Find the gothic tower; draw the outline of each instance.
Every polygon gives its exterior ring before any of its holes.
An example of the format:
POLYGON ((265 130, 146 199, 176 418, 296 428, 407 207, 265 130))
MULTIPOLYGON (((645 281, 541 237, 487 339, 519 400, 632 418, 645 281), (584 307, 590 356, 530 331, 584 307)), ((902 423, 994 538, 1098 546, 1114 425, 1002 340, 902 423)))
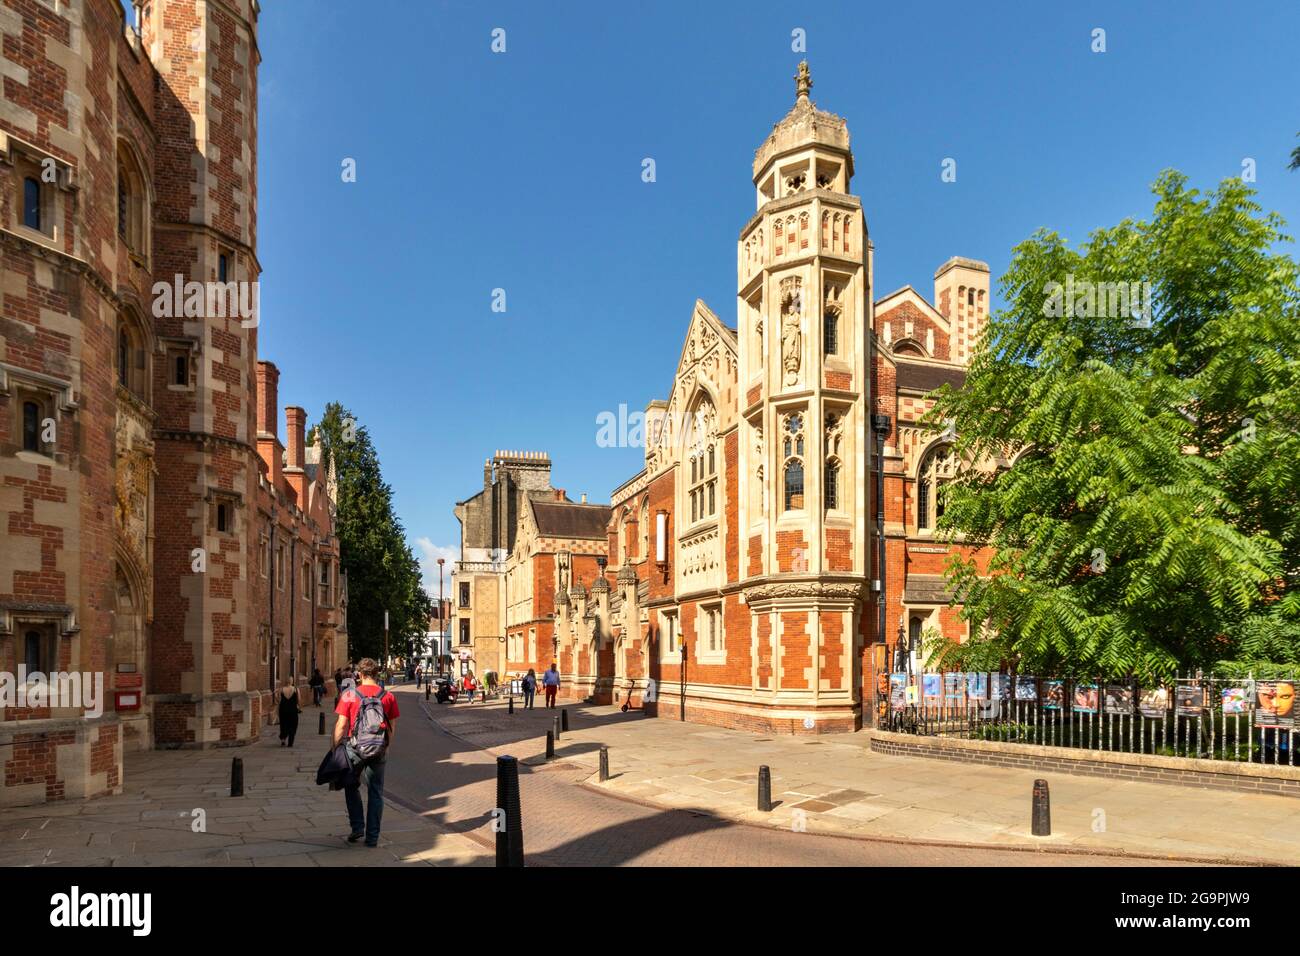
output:
POLYGON ((740 453, 740 522, 742 530, 742 583, 750 612, 756 691, 782 712, 802 715, 803 729, 813 732, 857 727, 861 719, 856 690, 860 685, 859 629, 868 571, 868 331, 871 327, 870 252, 861 200, 848 192, 854 166, 845 120, 817 108, 809 99, 812 82, 805 62, 796 76, 796 103, 756 152, 753 168, 758 213, 742 229, 738 244, 738 328, 743 425, 740 453))
POLYGON ((173 295, 170 309, 154 309, 157 333, 167 355, 156 384, 156 460, 160 485, 156 511, 155 615, 149 688, 159 746, 208 746, 255 738, 260 715, 246 678, 256 659, 255 581, 256 515, 258 418, 254 398, 258 372, 256 296, 260 267, 256 254, 257 32, 258 0, 152 0, 138 5, 141 41, 158 74, 155 121, 161 159, 155 185, 154 278, 157 283, 204 283, 204 301, 182 309, 173 295))

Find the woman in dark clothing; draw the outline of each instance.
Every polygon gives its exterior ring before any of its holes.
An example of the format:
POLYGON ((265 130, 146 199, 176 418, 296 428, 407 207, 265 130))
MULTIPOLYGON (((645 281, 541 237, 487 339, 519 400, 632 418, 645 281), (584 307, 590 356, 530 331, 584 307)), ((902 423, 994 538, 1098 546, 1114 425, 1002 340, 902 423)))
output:
POLYGON ((280 741, 282 746, 293 746, 298 724, 300 709, 298 705, 298 693, 291 680, 281 690, 278 696, 278 715, 280 727, 280 741))

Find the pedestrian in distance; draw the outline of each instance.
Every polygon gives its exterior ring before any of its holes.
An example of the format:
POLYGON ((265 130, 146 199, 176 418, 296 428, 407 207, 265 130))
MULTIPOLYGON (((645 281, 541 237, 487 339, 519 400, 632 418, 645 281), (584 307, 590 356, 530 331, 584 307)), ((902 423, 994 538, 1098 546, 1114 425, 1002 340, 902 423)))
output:
POLYGON ((467 695, 468 702, 472 704, 474 701, 474 696, 477 685, 476 679, 472 671, 467 671, 462 680, 462 689, 467 695))
POLYGON ((301 711, 298 702, 298 693, 291 677, 281 689, 278 696, 277 707, 280 730, 279 736, 281 746, 293 747, 301 711))
POLYGON ((522 688, 525 704, 525 709, 533 709, 537 681, 534 669, 530 668, 522 681, 522 688))
POLYGON ((556 664, 554 661, 543 676, 543 682, 545 694, 545 707, 553 709, 556 705, 556 698, 560 684, 560 680, 556 664))
POLYGON ((360 683, 344 692, 337 707, 332 746, 337 747, 347 736, 349 749, 360 765, 350 784, 344 787, 346 804, 351 832, 347 839, 350 844, 364 838, 366 847, 377 847, 381 828, 386 757, 395 737, 395 724, 400 715, 396 697, 378 683, 379 667, 373 659, 365 658, 359 663, 360 683), (367 788, 367 800, 363 809, 360 791, 363 782, 367 788))
POLYGON ((318 668, 314 668, 309 683, 313 696, 313 704, 318 707, 325 692, 325 681, 323 676, 318 668))

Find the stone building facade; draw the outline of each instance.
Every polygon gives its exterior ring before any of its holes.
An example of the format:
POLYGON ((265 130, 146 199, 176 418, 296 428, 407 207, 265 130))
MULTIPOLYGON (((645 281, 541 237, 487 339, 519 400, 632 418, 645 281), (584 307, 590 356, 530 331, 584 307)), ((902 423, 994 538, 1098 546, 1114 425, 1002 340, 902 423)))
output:
POLYGON ((550 482, 551 462, 547 452, 500 450, 484 462, 482 491, 456 504, 454 513, 461 526, 460 556, 452 574, 452 654, 458 674, 470 670, 480 674, 488 670, 505 673, 506 561, 514 550, 521 520, 528 512, 528 503, 535 498, 554 498, 557 493, 550 482))
MULTIPOLYGON (((135 747, 210 747, 256 739, 269 696, 275 632, 300 642, 302 609, 283 603, 273 617, 258 568, 262 528, 311 542, 322 562, 337 565, 323 476, 312 467, 290 417, 289 462, 279 466, 273 421, 257 407, 257 358, 257 0, 158 0, 137 4, 131 24, 117 0, 0 0, 0 70, 5 76, 0 126, 0 671, 100 674, 106 699, 99 706, 5 707, 0 715, 0 806, 117 792, 122 784, 122 750, 135 747)), ((331 625, 312 625, 324 638, 331 625)))
POLYGON ((563 675, 570 675, 569 694, 607 702, 612 699, 611 669, 600 658, 612 659, 604 624, 608 619, 608 585, 602 574, 607 561, 609 506, 570 501, 559 491, 553 500, 533 499, 520 520, 516 546, 506 563, 506 657, 504 673, 513 674, 535 669, 539 675, 555 661, 563 675))
POLYGON ((628 702, 660 716, 770 732, 821 733, 853 730, 871 721, 898 629, 935 627, 951 638, 966 635, 939 574, 950 549, 932 533, 948 464, 943 437, 919 426, 929 391, 947 381, 959 386, 988 310, 988 267, 972 260, 950 259, 935 276, 935 305, 908 288, 879 299, 873 285, 874 250, 861 201, 849 191, 854 168, 846 122, 812 105, 807 65, 800 65, 794 106, 756 151, 752 171, 757 211, 741 228, 737 245, 737 325, 730 328, 703 301, 695 303, 669 395, 647 406, 645 469, 613 492, 604 550, 608 567, 592 567, 601 548, 570 555, 552 543, 534 563, 528 621, 508 620, 511 635, 529 632, 527 662, 541 663, 530 637, 555 639, 567 695, 628 702), (876 527, 877 479, 884 483, 883 570, 876 527), (552 586, 557 627, 548 630, 552 586))

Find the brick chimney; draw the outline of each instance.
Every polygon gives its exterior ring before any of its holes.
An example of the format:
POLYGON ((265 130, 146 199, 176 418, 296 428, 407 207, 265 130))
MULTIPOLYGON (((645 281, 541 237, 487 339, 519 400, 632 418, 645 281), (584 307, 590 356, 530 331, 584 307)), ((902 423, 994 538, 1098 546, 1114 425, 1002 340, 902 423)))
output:
POLYGON ((267 465, 268 479, 273 487, 278 487, 281 477, 281 448, 277 434, 278 398, 278 369, 271 361, 259 361, 257 368, 257 396, 256 400, 257 422, 257 447, 259 455, 267 465))
POLYGON ((299 507, 306 508, 305 489, 304 455, 306 411, 299 406, 289 406, 285 408, 286 424, 286 442, 285 475, 289 484, 295 491, 299 507))
POLYGON ((260 438, 264 433, 274 438, 276 433, 276 421, 278 405, 278 369, 272 362, 263 360, 258 362, 257 373, 257 429, 260 438))

